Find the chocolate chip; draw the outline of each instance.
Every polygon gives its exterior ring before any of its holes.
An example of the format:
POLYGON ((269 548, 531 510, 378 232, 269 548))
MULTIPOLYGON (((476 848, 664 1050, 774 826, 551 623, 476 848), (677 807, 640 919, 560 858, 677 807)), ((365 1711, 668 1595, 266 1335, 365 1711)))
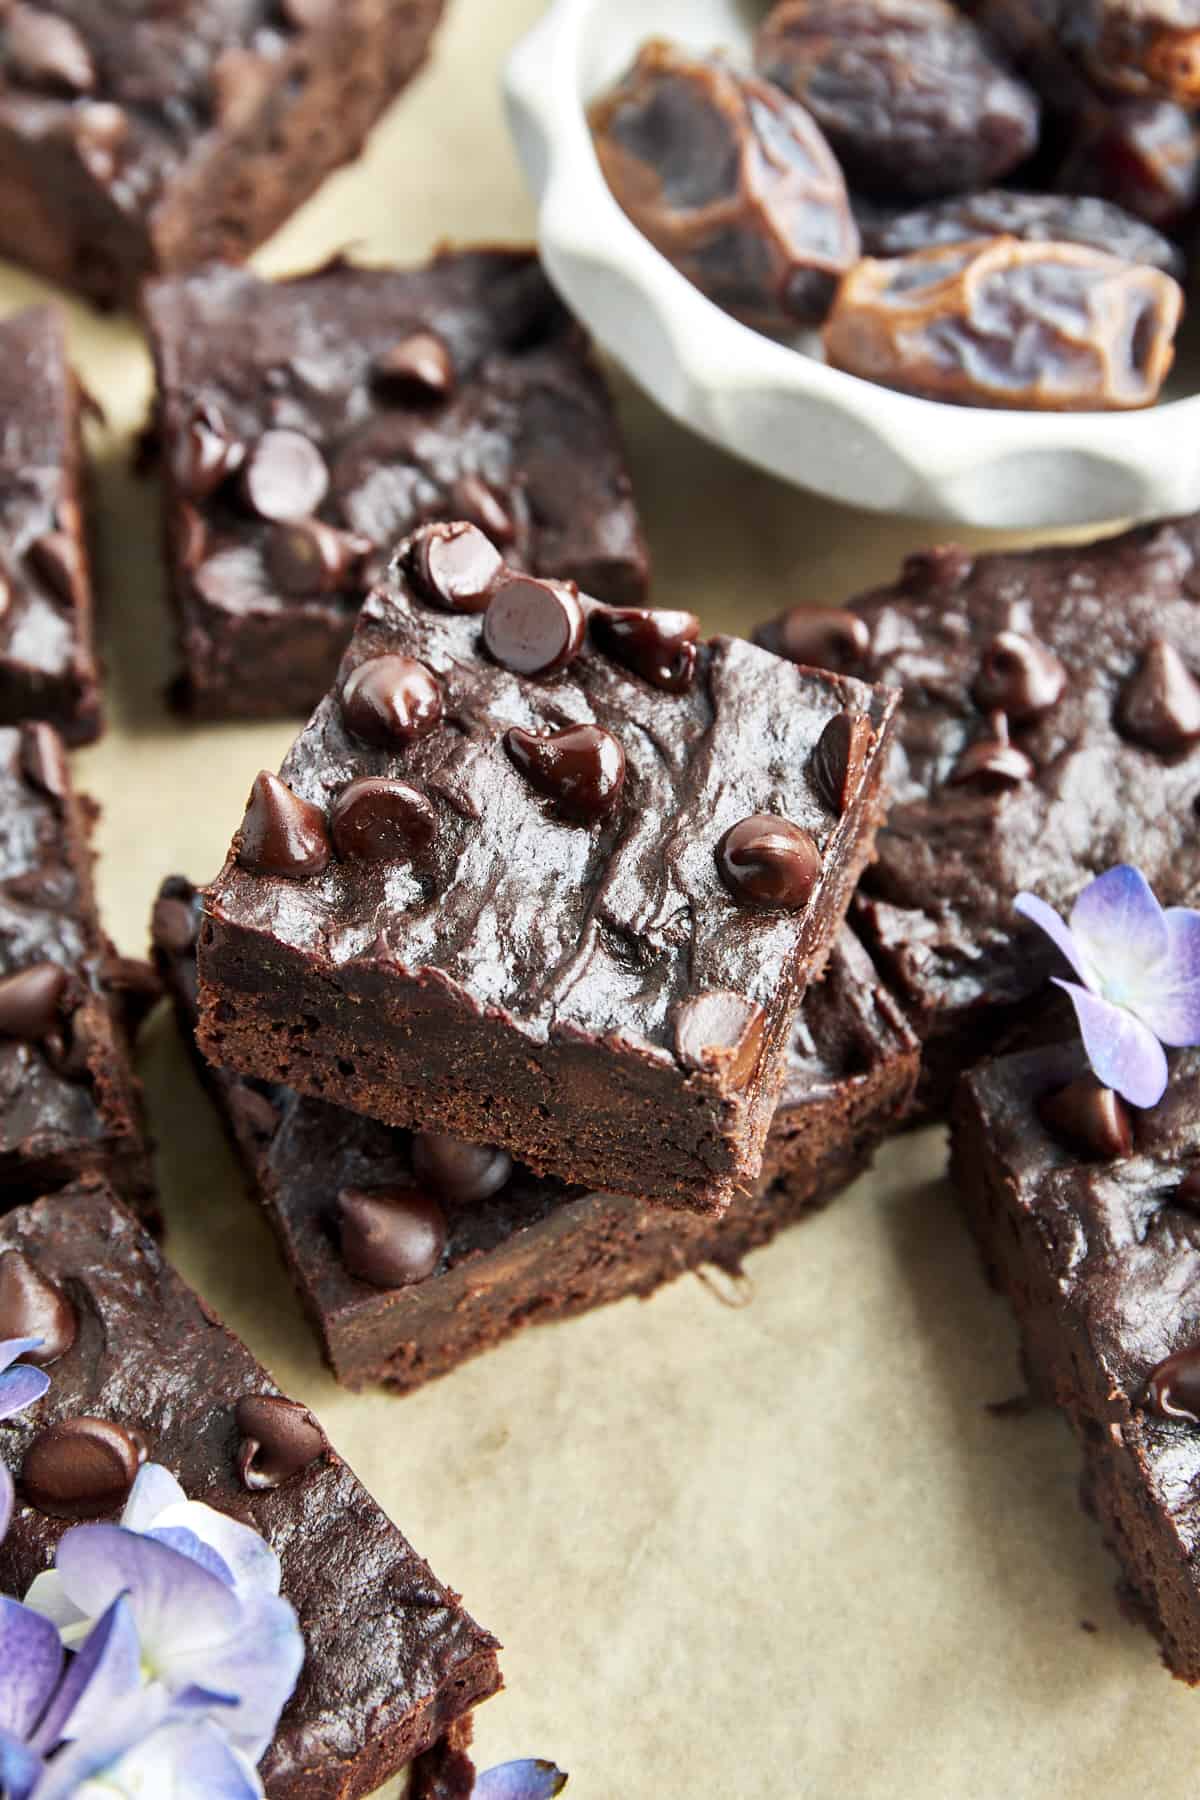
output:
POLYGON ((446 1219, 437 1201, 417 1188, 374 1192, 346 1188, 338 1196, 343 1261, 352 1274, 378 1288, 398 1288, 421 1282, 434 1273, 442 1259, 447 1237, 446 1219))
POLYGON ((932 547, 909 554, 902 565, 900 584, 910 594, 926 594, 939 589, 947 592, 965 583, 974 566, 974 555, 962 546, 947 544, 932 547))
POLYGON ((23 1352, 22 1361, 42 1366, 53 1364, 71 1348, 77 1336, 78 1318, 74 1305, 58 1286, 42 1274, 20 1250, 8 1250, 0 1254, 0 1339, 41 1338, 40 1347, 23 1352))
POLYGON ((762 1007, 741 995, 730 991, 714 990, 689 1000, 678 1009, 675 1020, 675 1042, 677 1058, 684 1067, 712 1074, 725 1086, 736 1090, 745 1086, 756 1067, 764 1040, 766 1021, 762 1007))
POLYGON ((966 746, 946 779, 950 785, 970 784, 987 793, 996 793, 1016 787, 1033 777, 1035 769, 1029 757, 1010 743, 1007 719, 1001 711, 990 715, 987 735, 966 746))
POLYGON ((504 736, 507 753, 530 785, 552 800, 565 815, 585 822, 599 818, 615 807, 623 789, 626 770, 625 752, 619 741, 608 731, 593 725, 578 725, 544 735, 513 726, 504 736))
POLYGON ((834 811, 841 814, 860 790, 875 734, 869 719, 861 713, 841 712, 830 719, 820 735, 812 757, 812 773, 818 789, 834 811))
POLYGON ((458 612, 477 613, 485 610, 505 565, 493 542, 476 526, 466 522, 428 525, 414 536, 410 552, 410 567, 424 598, 458 612))
POLYGON ((510 513, 489 485, 476 475, 467 474, 454 481, 451 490, 451 509, 456 516, 473 522, 483 530, 495 545, 502 547, 509 545, 516 539, 516 528, 510 513))
POLYGON ((198 917, 192 906, 182 899, 161 895, 155 902, 152 911, 152 936, 154 944, 169 955, 186 956, 195 945, 198 928, 198 917))
POLYGON ((415 1133, 412 1142, 412 1160, 414 1172, 450 1200, 460 1203, 480 1202, 498 1192, 510 1180, 512 1160, 508 1153, 498 1147, 473 1145, 445 1135, 429 1133, 415 1133))
POLYGON ((1051 710, 1061 698, 1067 679, 1066 669, 1053 651, 1039 641, 1008 629, 998 634, 985 649, 972 696, 986 712, 1001 711, 1015 724, 1027 723, 1051 710))
POLYGON ((322 28, 332 20, 339 0, 280 0, 280 11, 285 23, 297 30, 322 28))
POLYGON ((870 633, 866 622, 851 612, 835 610, 815 610, 797 607, 782 615, 776 622, 771 635, 771 648, 793 663, 833 672, 850 672, 861 667, 870 649, 870 633))
POLYGON ((19 1479, 26 1501, 48 1516, 69 1519, 94 1518, 117 1510, 128 1496, 146 1452, 140 1436, 106 1419, 90 1416, 76 1416, 51 1427, 35 1438, 25 1455, 19 1479))
POLYGON ((30 559, 39 576, 63 603, 73 607, 78 603, 84 583, 84 567, 81 549, 77 540, 66 532, 50 531, 33 541, 29 551, 30 559))
POLYGON ((363 553, 363 540, 349 538, 339 530, 316 518, 277 525, 268 539, 265 555, 266 565, 273 583, 283 593, 299 598, 331 593, 345 585, 350 572, 363 553))
POLYGON ((63 800, 69 791, 70 781, 65 748, 56 730, 47 723, 37 722, 23 726, 21 740, 21 767, 26 780, 36 789, 55 800, 63 800))
POLYGON ((237 1459, 238 1472, 245 1487, 252 1491, 274 1490, 312 1465, 328 1450, 328 1440, 319 1424, 305 1406, 281 1396, 256 1394, 242 1397, 235 1406, 235 1423, 241 1438, 237 1459))
POLYGON ((254 782, 237 842, 237 862, 252 874, 299 880, 322 872, 331 860, 331 848, 324 816, 318 807, 294 794, 282 781, 264 770, 254 782))
POLYGON ((820 852, 811 835, 781 816, 760 813, 739 821, 724 834, 715 853, 720 878, 739 904, 796 910, 806 906, 820 878, 822 863, 820 852))
POLYGON ((513 572, 502 576, 484 615, 483 638, 490 655, 502 666, 522 675, 547 674, 562 668, 574 659, 583 644, 586 623, 584 612, 574 587, 513 572))
POLYGON ((1200 1425, 1200 1346, 1194 1346, 1176 1352, 1159 1363, 1148 1378, 1145 1400, 1146 1406, 1163 1417, 1200 1425))
POLYGON ((330 829, 338 855, 345 860, 377 861, 410 861, 427 851, 437 835, 438 817, 433 803, 416 788, 396 780, 367 777, 351 782, 342 792, 331 810, 330 829))
POLYGON ((225 1104, 237 1131, 261 1142, 270 1142, 279 1127, 279 1113, 274 1103, 267 1095, 245 1082, 238 1082, 230 1086, 225 1098, 225 1104))
POLYGON ((10 610, 14 599, 14 590, 12 581, 4 572, 0 570, 0 620, 1 622, 10 610))
POLYGON ((246 454, 245 447, 231 432, 218 408, 212 405, 203 405, 195 409, 181 438, 175 456, 175 478, 183 493, 193 499, 201 500, 210 496, 244 464, 246 454))
POLYGON ((70 95, 86 94, 94 90, 97 80, 96 68, 86 42, 74 25, 67 20, 29 5, 13 5, 7 19, 4 37, 5 63, 17 80, 32 87, 70 95))
POLYGON ((686 611, 596 607, 589 622, 593 639, 605 653, 660 689, 675 693, 686 692, 694 676, 700 627, 696 616, 686 611))
POLYGON ((72 110, 71 125, 76 152, 81 162, 93 179, 103 185, 111 183, 118 173, 122 154, 129 137, 129 120, 122 108, 112 103, 96 101, 72 110))
POLYGON ((326 496, 329 486, 329 472, 321 452, 309 438, 294 430, 274 429, 264 433, 249 452, 241 472, 242 491, 248 504, 258 517, 273 522, 289 522, 306 520, 316 513, 326 496))
POLYGON ((435 729, 443 715, 442 689, 436 677, 422 662, 400 654, 387 654, 361 662, 348 678, 341 691, 341 709, 347 729, 362 741, 382 749, 417 741, 435 729))
POLYGON ((1161 754, 1173 754, 1200 740, 1200 685, 1176 649, 1161 637, 1150 644, 1138 670, 1125 687, 1118 706, 1118 722, 1127 737, 1161 754))
POLYGON ((34 1043, 47 1038, 60 1026, 60 1009, 68 984, 67 972, 60 966, 50 962, 40 962, 0 979, 0 1036, 34 1043))
POLYGON ((409 334, 375 359, 372 369, 374 380, 384 393, 416 403, 444 400, 453 392, 455 381, 454 364, 444 340, 432 331, 420 330, 409 334))
POLYGON ((1093 1075, 1089 1074, 1075 1080, 1041 1100, 1037 1110, 1042 1123, 1060 1140, 1091 1157, 1106 1159, 1129 1156, 1133 1148, 1133 1133, 1130 1115, 1125 1104, 1113 1090, 1103 1087, 1093 1075))
POLYGON ((175 524, 177 557, 182 568, 189 573, 199 568, 208 556, 208 528, 201 514, 190 504, 181 501, 177 508, 175 524))

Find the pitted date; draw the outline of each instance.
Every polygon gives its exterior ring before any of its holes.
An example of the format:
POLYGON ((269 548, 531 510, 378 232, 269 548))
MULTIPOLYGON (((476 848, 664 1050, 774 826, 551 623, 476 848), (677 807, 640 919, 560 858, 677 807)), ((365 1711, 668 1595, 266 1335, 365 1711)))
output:
POLYGON ((695 58, 664 42, 645 44, 628 75, 592 107, 589 117, 602 170, 618 202, 637 226, 677 268, 719 305, 747 322, 771 331, 820 322, 826 315, 840 275, 853 265, 861 249, 843 175, 820 130, 804 109, 765 82, 740 75, 720 56, 695 58))
POLYGON ((1035 150, 1039 127, 1039 103, 1032 89, 999 61, 974 25, 945 0, 785 0, 768 17, 757 38, 756 63, 760 73, 805 104, 825 132, 854 189, 873 196, 920 199, 987 186, 1010 172, 1035 150))
POLYGON ((1173 102, 1162 100, 1128 100, 1089 109, 1077 119, 1068 150, 1053 180, 1060 191, 1097 195, 1111 201, 1153 225, 1169 229, 1179 224, 1200 201, 1200 133, 1195 116, 1173 102))
POLYGON ((1183 306, 1179 285, 1159 270, 1125 262, 1081 245, 1025 243, 1010 237, 936 247, 891 260, 863 259, 843 282, 824 333, 826 356, 832 365, 878 383, 926 397, 968 405, 1062 411, 1131 409, 1154 402, 1173 361, 1173 340, 1183 306))
POLYGON ((1179 279, 1186 267, 1182 252, 1166 236, 1111 202, 1091 195, 1033 193, 1007 189, 994 189, 945 199, 904 213, 858 215, 865 254, 877 257, 896 257, 933 246, 998 236, 1012 236, 1027 242, 1053 242, 1082 244, 1132 262, 1159 268, 1179 279))

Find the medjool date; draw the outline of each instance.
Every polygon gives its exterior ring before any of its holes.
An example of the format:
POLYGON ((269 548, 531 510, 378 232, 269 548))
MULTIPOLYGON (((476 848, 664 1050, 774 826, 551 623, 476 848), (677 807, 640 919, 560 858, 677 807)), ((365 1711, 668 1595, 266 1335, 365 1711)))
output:
POLYGON ((946 199, 903 213, 858 215, 865 253, 888 258, 938 245, 1006 235, 1028 242, 1080 243, 1128 261, 1153 266, 1179 278, 1186 262, 1178 247, 1156 229, 1102 198, 1086 195, 1032 193, 1006 189, 992 189, 946 199))

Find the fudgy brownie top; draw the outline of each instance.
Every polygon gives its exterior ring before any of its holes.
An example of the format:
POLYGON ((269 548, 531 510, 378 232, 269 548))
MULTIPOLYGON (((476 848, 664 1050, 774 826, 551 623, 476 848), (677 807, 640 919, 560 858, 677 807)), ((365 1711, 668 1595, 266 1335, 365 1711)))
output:
POLYGON ((481 534, 468 526, 432 527, 398 552, 385 583, 369 596, 335 686, 289 752, 280 783, 261 776, 229 861, 206 898, 213 917, 301 953, 318 967, 431 972, 447 1004, 505 1019, 532 1040, 618 1040, 659 1061, 675 1056, 679 1008, 696 995, 723 995, 733 1009, 778 1010, 780 992, 805 974, 798 959, 858 843, 851 810, 874 777, 896 696, 848 678, 801 670, 738 639, 698 640, 698 621, 685 613, 613 611, 580 597, 572 584, 536 581, 505 568, 481 534))
POLYGON ((158 428, 177 495, 192 509, 179 552, 203 601, 232 613, 286 608, 303 599, 341 593, 350 614, 400 538, 428 519, 471 517, 503 548, 510 563, 550 575, 570 574, 613 603, 639 600, 648 566, 607 391, 580 334, 554 296, 535 257, 524 251, 483 250, 441 255, 427 267, 406 271, 358 269, 340 261, 301 279, 269 284, 247 272, 219 269, 152 286, 145 302, 159 370, 158 428))
MULTIPOLYGON (((50 1368, 51 1390, 35 1410, 5 1427, 4 1457, 15 1472, 39 1434, 67 1418, 97 1417, 142 1436, 149 1458, 172 1470, 188 1494, 254 1526, 276 1550, 282 1562, 282 1592, 297 1608, 307 1651, 304 1668, 262 1769, 271 1792, 289 1792, 288 1782, 331 1763, 341 1771, 374 1740, 415 1715, 474 1658, 483 1656, 483 1687, 463 1696, 459 1709, 495 1688, 494 1641, 469 1618, 327 1444, 279 1485, 251 1492, 239 1472, 240 1434, 234 1412, 243 1396, 279 1393, 262 1368, 180 1280, 102 1184, 83 1184, 0 1219, 0 1252, 16 1249, 69 1300, 76 1323, 74 1342, 50 1368)), ((23 1500, 0 1552, 0 1590, 19 1595, 52 1559, 54 1546, 69 1523, 23 1500)))
POLYGON ((1066 911, 1093 876, 1122 861, 1139 866, 1164 905, 1195 902, 1200 877, 1200 515, 1142 529, 1089 546, 979 556, 951 547, 911 557, 897 583, 851 602, 851 614, 778 621, 762 635, 776 645, 789 633, 792 652, 904 689, 890 770, 893 804, 877 840, 878 862, 866 873, 857 917, 926 1030, 946 1014, 1026 999, 1055 967, 1053 947, 1012 913, 1013 898, 1024 888, 1066 911))

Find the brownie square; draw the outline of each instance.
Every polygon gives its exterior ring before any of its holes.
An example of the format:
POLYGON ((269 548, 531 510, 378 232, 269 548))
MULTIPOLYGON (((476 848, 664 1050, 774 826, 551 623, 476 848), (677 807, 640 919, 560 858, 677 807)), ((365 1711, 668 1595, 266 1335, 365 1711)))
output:
POLYGON ((922 1101, 929 1111, 945 1110, 957 1071, 995 1047, 1057 966, 1050 942, 1013 912, 1015 894, 1028 888, 1065 913, 1091 878, 1121 861, 1140 867, 1163 904, 1193 903, 1200 888, 1200 514, 1083 546, 975 556, 953 546, 910 557, 896 583, 854 600, 847 614, 784 615, 760 640, 904 690, 891 769, 892 805, 854 911, 855 924, 925 1043, 922 1101))
POLYGON ((955 1104, 952 1167, 960 1198, 993 1277, 1016 1311, 1030 1385, 1062 1407, 1081 1444, 1085 1495, 1122 1567, 1131 1597, 1160 1642, 1167 1667, 1188 1683, 1200 1682, 1200 1523, 1195 1501, 1200 1475, 1200 1418, 1195 1374, 1200 1367, 1200 1052, 1172 1055, 1170 1087, 1158 1108, 1123 1118, 1130 1135, 1123 1145, 1109 1135, 1112 1121, 1075 1101, 1071 1141, 1039 1116, 1044 1100, 1083 1075, 1086 1065, 1080 1047, 1040 1048, 981 1064, 966 1078, 955 1104))
POLYGON ((99 672, 94 648, 93 587, 85 518, 86 478, 81 426, 81 392, 69 365, 63 316, 56 307, 31 308, 0 323, 0 410, 5 422, 0 454, 0 725, 41 718, 54 724, 70 744, 94 741, 101 731, 99 672))
MULTIPOLYGON (((155 1246, 104 1185, 93 1180, 21 1208, 0 1220, 0 1269, 15 1250, 69 1302, 75 1323, 74 1342, 49 1368, 50 1392, 32 1411, 6 1424, 3 1456, 15 1475, 41 1434, 66 1419, 98 1419, 142 1438, 148 1458, 169 1468, 189 1495, 254 1527, 280 1555, 283 1593, 298 1611, 305 1647, 305 1666, 260 1770, 270 1800, 350 1800, 373 1792, 397 1769, 431 1746, 455 1719, 500 1687, 495 1638, 481 1629, 393 1526, 306 1414, 314 1455, 272 1485, 255 1471, 253 1490, 240 1473, 245 1438, 235 1415, 239 1400, 280 1393, 264 1369, 171 1269, 155 1246)), ((0 1554, 0 1590, 19 1596, 52 1560, 56 1544, 72 1520, 50 1516, 35 1502, 38 1491, 19 1484, 20 1501, 0 1554)), ((83 1516, 103 1516, 104 1498, 83 1516)), ((2 1291, 19 1294, 15 1280, 2 1291)))
POLYGON ((49 725, 0 728, 0 1208, 6 1208, 90 1172, 105 1174, 126 1199, 151 1220, 157 1220, 152 1177, 140 1124, 140 1092, 132 1071, 125 1026, 128 1004, 146 996, 138 968, 117 957, 101 928, 92 891, 89 835, 96 809, 73 791, 62 741, 49 725))
MULTIPOLYGON (((665 1282, 708 1263, 738 1275, 745 1255, 832 1198, 865 1168, 878 1142, 901 1122, 916 1086, 920 1046, 849 929, 843 929, 821 982, 806 998, 789 1050, 785 1080, 755 1192, 738 1196, 722 1219, 673 1213, 643 1201, 572 1189, 534 1176, 499 1153, 457 1156, 408 1133, 196 1061, 242 1158, 254 1195, 264 1206, 295 1285, 335 1377, 351 1388, 378 1383, 407 1392, 531 1324, 571 1316, 632 1293, 645 1297, 665 1282), (349 1190, 396 1199, 403 1230, 406 1199, 434 1200, 440 1249, 405 1286, 379 1287, 356 1276, 342 1256, 339 1196, 349 1190)), ((156 959, 189 1047, 196 1049, 196 938, 202 914, 201 897, 185 880, 166 881, 153 914, 156 959)))
POLYGON ((427 529, 399 551, 385 583, 368 597, 336 683, 293 745, 279 779, 260 775, 226 865, 208 892, 200 946, 200 1046, 212 1061, 391 1123, 503 1146, 540 1175, 715 1213, 757 1178, 799 1002, 823 966, 874 840, 894 694, 845 678, 805 671, 733 638, 700 641, 691 615, 605 608, 563 583, 536 580, 505 567, 481 531, 462 523, 427 529))
POLYGON ((441 0, 176 0, 168 6, 144 0, 118 5, 101 0, 12 0, 0 22, 0 251, 104 306, 132 303, 145 276, 191 268, 210 260, 241 261, 311 195, 330 172, 357 156, 372 125, 422 62, 441 11, 441 0))
POLYGON ((308 715, 332 681, 363 597, 398 542, 423 521, 473 516, 504 548, 509 561, 545 575, 573 575, 601 598, 623 606, 645 598, 647 560, 609 395, 582 335, 553 295, 534 256, 521 251, 477 250, 443 255, 417 270, 360 269, 341 261, 300 279, 270 283, 247 272, 219 269, 152 286, 145 301, 158 375, 157 426, 164 466, 167 553, 183 668, 176 698, 200 717, 308 715), (274 449, 277 479, 263 482, 262 465, 274 449))

